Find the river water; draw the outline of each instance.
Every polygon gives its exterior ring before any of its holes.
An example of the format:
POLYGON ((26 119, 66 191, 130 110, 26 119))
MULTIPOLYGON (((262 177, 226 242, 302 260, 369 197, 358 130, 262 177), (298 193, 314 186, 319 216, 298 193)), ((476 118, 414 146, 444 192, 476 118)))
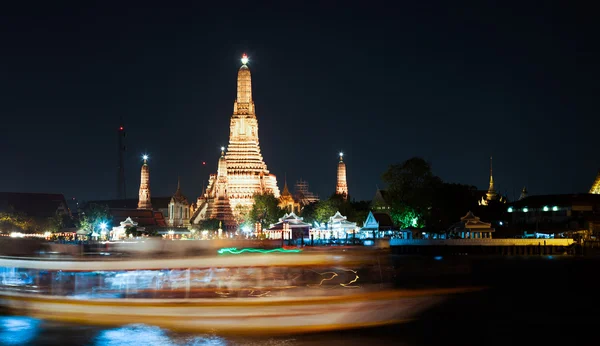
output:
POLYGON ((442 258, 406 261, 403 286, 418 286, 415 282, 427 283, 429 287, 434 280, 441 286, 484 285, 490 288, 483 291, 457 296, 423 314, 419 320, 401 325, 314 334, 267 337, 242 337, 206 334, 187 334, 175 333, 153 326, 132 324, 114 328, 65 324, 39 320, 22 316, 0 316, 0 345, 211 345, 341 345, 345 346, 406 345, 418 346, 427 345, 599 345, 600 341, 594 337, 600 321, 600 284, 598 280, 600 260, 587 258, 561 258, 545 256, 537 257, 467 258, 442 258), (457 271, 448 268, 463 268, 457 271))

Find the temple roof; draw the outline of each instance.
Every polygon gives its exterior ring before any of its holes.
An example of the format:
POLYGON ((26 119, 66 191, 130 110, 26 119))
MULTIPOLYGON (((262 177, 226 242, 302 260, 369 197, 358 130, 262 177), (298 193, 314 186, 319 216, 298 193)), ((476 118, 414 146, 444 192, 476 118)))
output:
POLYGON ((330 222, 340 222, 347 219, 347 217, 342 215, 341 214, 338 210, 334 215, 335 216, 330 217, 330 222))
POLYGON ((298 217, 295 213, 291 212, 292 213, 287 213, 281 218, 279 218, 279 222, 270 227, 269 230, 276 230, 283 229, 284 222, 288 224, 290 228, 310 228, 311 224, 304 222, 302 217, 298 217))
POLYGON ((189 204, 187 198, 181 193, 180 184, 180 180, 178 179, 177 189, 171 200, 175 202, 177 202, 181 204, 187 205, 189 204))
POLYGON ((487 223, 480 221, 480 218, 475 216, 470 210, 465 216, 461 217, 461 224, 462 222, 464 228, 471 229, 490 229, 493 231, 491 227, 491 223, 487 223))
POLYGON ((364 223, 362 228, 365 229, 379 229, 379 223, 375 218, 371 210, 369 213, 364 223))
POLYGON ((165 222, 163 214, 160 212, 149 210, 142 209, 118 208, 112 208, 108 210, 112 217, 112 225, 114 226, 123 222, 128 219, 134 222, 137 222, 140 227, 166 227, 166 222, 165 222))

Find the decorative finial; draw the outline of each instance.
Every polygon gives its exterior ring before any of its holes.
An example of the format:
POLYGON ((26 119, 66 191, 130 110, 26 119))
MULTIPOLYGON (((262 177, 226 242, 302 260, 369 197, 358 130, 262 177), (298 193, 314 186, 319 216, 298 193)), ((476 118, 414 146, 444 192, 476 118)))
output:
POLYGON ((243 65, 246 65, 247 64, 249 60, 247 55, 244 53, 242 56, 241 61, 243 65))
POLYGON ((339 153, 340 161, 343 161, 343 154, 344 156, 343 152, 341 152, 339 153))
POLYGON ((144 164, 146 164, 148 160, 149 156, 146 154, 145 153, 142 157, 143 161, 144 159, 144 164))

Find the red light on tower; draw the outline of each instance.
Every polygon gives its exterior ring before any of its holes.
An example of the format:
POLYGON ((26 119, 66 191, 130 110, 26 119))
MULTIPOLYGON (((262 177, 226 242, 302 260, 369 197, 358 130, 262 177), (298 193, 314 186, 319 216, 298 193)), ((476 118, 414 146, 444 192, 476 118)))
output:
POLYGON ((124 127, 122 126, 120 126, 119 129, 121 131, 123 131, 124 127))
POLYGON ((206 165, 206 162, 204 161, 203 160, 202 165, 206 165))

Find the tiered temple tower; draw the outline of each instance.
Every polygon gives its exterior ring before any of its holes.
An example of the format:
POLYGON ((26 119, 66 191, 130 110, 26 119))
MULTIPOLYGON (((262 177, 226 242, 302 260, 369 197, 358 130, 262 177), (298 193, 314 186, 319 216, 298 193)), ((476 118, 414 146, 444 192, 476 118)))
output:
POLYGON ((343 154, 341 151, 339 154, 339 159, 337 171, 337 177, 336 194, 339 195, 343 196, 344 200, 348 198, 348 189, 346 177, 346 166, 344 162, 343 161, 343 154))
POLYGON ((271 193, 278 199, 280 195, 275 175, 270 174, 261 154, 258 135, 258 124, 255 112, 255 107, 252 97, 251 74, 247 65, 248 59, 245 53, 242 58, 242 65, 238 71, 237 84, 237 97, 234 103, 233 115, 231 116, 229 145, 219 161, 219 174, 210 176, 207 189, 203 196, 198 198, 198 207, 193 216, 193 222, 197 223, 204 219, 216 217, 223 222, 226 228, 230 229, 236 226, 232 215, 250 209, 253 204, 253 198, 254 194, 271 193), (225 204, 229 204, 229 211, 225 212, 225 204), (218 205, 218 211, 215 211, 216 201, 220 201, 218 205))
POLYGON ((600 170, 589 192, 591 194, 600 194, 600 170))
POLYGON ((148 155, 144 155, 143 158, 144 162, 141 168, 141 176, 139 192, 138 209, 152 209, 151 201, 150 184, 150 178, 149 167, 147 163, 148 159, 148 155))

